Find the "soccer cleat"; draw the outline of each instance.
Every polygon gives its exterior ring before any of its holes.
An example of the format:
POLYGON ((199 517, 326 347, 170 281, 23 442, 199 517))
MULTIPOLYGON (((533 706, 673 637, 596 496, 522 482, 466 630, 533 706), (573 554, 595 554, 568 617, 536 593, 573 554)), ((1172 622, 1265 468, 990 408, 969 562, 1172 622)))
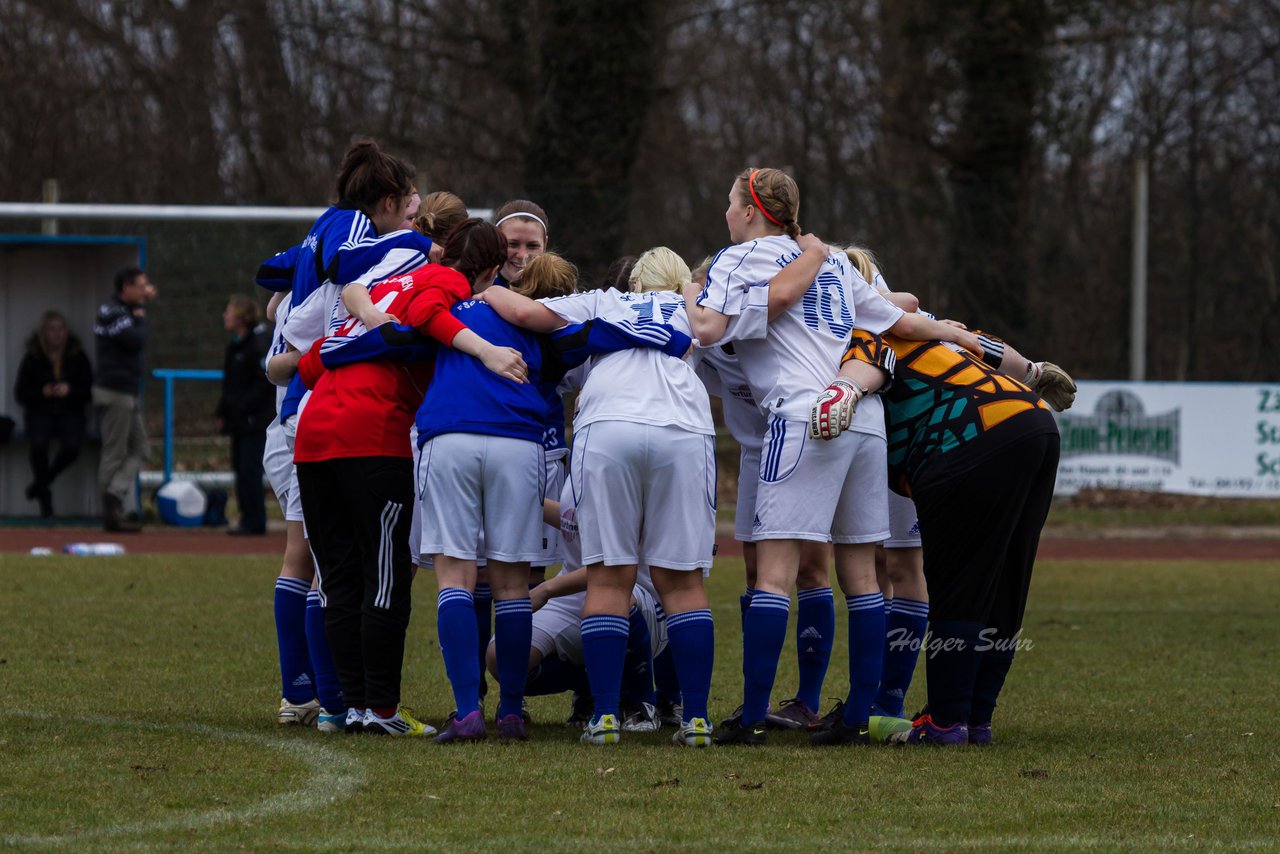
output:
POLYGON ((830 727, 812 732, 810 736, 810 744, 816 746, 835 746, 853 744, 867 744, 871 742, 868 726, 864 724, 850 726, 841 719, 833 723, 830 727))
MULTIPOLYGON (((721 721, 720 728, 725 729, 740 725, 744 706, 739 705, 729 717, 721 721)), ((766 720, 772 711, 772 705, 770 703, 766 705, 766 720)))
POLYGON ((764 745, 767 739, 765 724, 761 722, 751 725, 742 724, 739 717, 739 721, 723 728, 714 738, 714 744, 723 746, 734 745, 757 746, 764 745))
POLYGON ((814 712, 810 711, 801 699, 797 697, 784 702, 776 711, 769 711, 766 715, 765 721, 767 725, 773 728, 788 730, 811 728, 820 721, 814 712))
POLYGON ((972 745, 986 746, 991 744, 993 739, 991 722, 980 724, 969 724, 968 729, 968 743, 972 745))
POLYGON ((811 731, 818 731, 827 729, 834 725, 837 721, 843 721, 844 700, 836 699, 833 707, 824 715, 807 728, 811 731))
POLYGON ((897 733, 890 737, 889 742, 896 744, 927 744, 939 746, 954 746, 969 744, 969 733, 967 723, 956 723, 948 727, 942 727, 934 724, 930 715, 925 714, 913 721, 911 729, 897 733))
POLYGON ((473 742, 483 740, 486 736, 486 728, 483 713, 478 710, 471 713, 459 720, 454 713, 450 715, 442 732, 435 736, 434 742, 440 744, 456 742, 473 742))
POLYGON ((656 714, 660 724, 680 728, 683 724, 683 709, 681 703, 661 696, 656 703, 656 714))
POLYGON ((348 734, 361 734, 364 732, 363 719, 366 711, 352 707, 347 710, 345 718, 345 723, 344 732, 348 734))
POLYGON ((400 705, 395 714, 388 718, 384 718, 378 715, 371 709, 367 710, 362 721, 364 733, 378 735, 413 736, 434 736, 438 732, 435 728, 416 719, 409 708, 400 705))
POLYGON ((316 727, 319 732, 328 733, 335 733, 345 731, 348 715, 347 709, 341 712, 331 714, 322 707, 318 711, 316 722, 316 727))
POLYGON ((600 745, 619 743, 620 738, 620 728, 616 715, 606 714, 598 717, 594 716, 590 719, 580 739, 582 743, 600 745))
POLYGON ((522 716, 512 714, 503 717, 497 721, 496 726, 498 740, 527 740, 526 723, 522 716))
POLYGON ((277 724, 282 725, 293 725, 310 726, 314 724, 320 711, 319 701, 314 699, 302 704, 294 704, 282 698, 277 715, 277 724))
POLYGON ((639 708, 626 717, 621 726, 622 730, 626 732, 654 732, 660 730, 661 724, 657 717, 656 708, 653 704, 642 702, 639 708))
POLYGON ((879 743, 889 743, 895 734, 911 730, 912 725, 911 721, 903 717, 880 715, 873 715, 869 718, 868 725, 869 735, 872 742, 879 743))
POLYGON ((590 721, 593 711, 593 700, 590 695, 574 692, 572 700, 571 714, 565 721, 565 727, 584 729, 590 721))
POLYGON ((699 748, 709 747, 713 743, 712 728, 709 722, 704 718, 693 718, 686 724, 682 724, 673 735, 672 740, 675 745, 699 748))

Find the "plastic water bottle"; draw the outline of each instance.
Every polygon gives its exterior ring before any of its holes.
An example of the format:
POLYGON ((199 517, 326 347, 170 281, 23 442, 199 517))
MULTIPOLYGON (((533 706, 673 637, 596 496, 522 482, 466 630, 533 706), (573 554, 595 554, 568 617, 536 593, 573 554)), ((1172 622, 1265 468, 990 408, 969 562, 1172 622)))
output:
POLYGON ((53 553, 52 549, 45 547, 35 547, 30 550, 30 556, 51 556, 53 553))
POLYGON ((85 543, 71 543, 64 546, 63 553, 79 556, 120 556, 126 553, 124 546, 117 543, 102 542, 96 543, 85 543))

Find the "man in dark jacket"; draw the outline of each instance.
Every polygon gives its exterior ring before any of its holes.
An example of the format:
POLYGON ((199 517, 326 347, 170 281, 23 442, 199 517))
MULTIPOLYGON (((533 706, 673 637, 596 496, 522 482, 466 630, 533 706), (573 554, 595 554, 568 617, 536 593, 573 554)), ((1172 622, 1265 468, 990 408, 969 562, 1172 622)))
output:
POLYGON ((140 531, 140 525, 125 519, 124 506, 140 469, 149 456, 149 447, 140 405, 143 371, 143 358, 148 335, 145 304, 157 294, 146 274, 138 268, 126 268, 115 275, 115 295, 99 307, 94 329, 97 367, 92 396, 98 414, 102 445, 99 480, 102 491, 104 527, 107 531, 120 533, 140 531))
POLYGON ((266 439, 266 429, 275 415, 275 388, 266 378, 264 361, 270 348, 270 340, 265 328, 258 328, 259 309, 257 304, 251 297, 236 295, 231 297, 223 315, 224 327, 232 336, 224 357, 222 393, 215 415, 221 432, 230 436, 232 464, 236 478, 236 494, 241 513, 239 525, 227 532, 233 535, 252 535, 266 533, 266 519, 263 483, 263 461, 266 439))

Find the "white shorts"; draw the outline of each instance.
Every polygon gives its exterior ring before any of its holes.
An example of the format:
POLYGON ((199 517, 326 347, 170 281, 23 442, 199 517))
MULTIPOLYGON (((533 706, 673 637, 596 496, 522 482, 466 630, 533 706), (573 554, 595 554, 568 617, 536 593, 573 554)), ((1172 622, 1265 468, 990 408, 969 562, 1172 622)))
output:
POLYGON ((420 551, 429 555, 441 554, 460 559, 475 559, 480 553, 480 535, 484 532, 484 552, 491 561, 529 562, 541 555, 543 538, 542 503, 545 473, 543 444, 514 438, 464 433, 447 433, 425 442, 419 460, 419 491, 422 496, 420 551))
POLYGON ((884 544, 885 548, 903 549, 920 547, 922 543, 916 508, 912 499, 890 491, 888 495, 888 508, 890 535, 884 544))
POLYGON ((300 514, 296 519, 289 516, 289 509, 292 503, 299 514, 301 510, 300 501, 297 497, 296 477, 292 451, 288 444, 283 427, 278 419, 274 419, 266 431, 266 442, 263 460, 264 472, 286 518, 292 521, 301 521, 300 514))
POLYGON ((887 444, 884 437, 854 431, 856 448, 852 467, 846 478, 832 526, 832 542, 839 544, 878 543, 888 538, 890 533, 888 506, 887 444))
POLYGON ((754 530, 755 540, 784 539, 842 543, 877 542, 888 536, 887 502, 883 495, 887 476, 885 442, 881 437, 847 431, 832 440, 813 440, 808 437, 808 423, 772 417, 762 450, 754 530), (856 472, 855 459, 861 454, 871 458, 856 472), (860 487, 880 496, 868 502, 860 487), (875 492, 877 482, 882 490, 875 492))
POLYGON ((737 497, 737 504, 735 510, 735 539, 744 542, 754 542, 756 538, 753 530, 756 513, 756 505, 759 482, 760 458, 760 450, 742 446, 740 453, 740 460, 737 497))
MULTIPOLYGON (((575 665, 583 665, 581 634, 581 610, 586 597, 584 592, 549 600, 545 606, 533 614, 532 647, 545 656, 554 655, 575 665)), ((667 645, 666 620, 660 606, 649 591, 637 584, 633 588, 632 595, 646 621, 650 633, 652 653, 655 657, 665 650, 667 645)))
MULTIPOLYGON (((545 490, 544 498, 559 501, 565 483, 567 458, 563 455, 547 459, 545 465, 545 490)), ((532 561, 532 567, 548 567, 562 562, 559 526, 544 525, 543 554, 532 561)))
POLYGON ((679 570, 708 569, 712 563, 715 533, 716 462, 713 437, 670 426, 658 426, 618 421, 602 421, 589 424, 575 435, 570 477, 583 564, 638 565, 641 555, 650 566, 679 570))

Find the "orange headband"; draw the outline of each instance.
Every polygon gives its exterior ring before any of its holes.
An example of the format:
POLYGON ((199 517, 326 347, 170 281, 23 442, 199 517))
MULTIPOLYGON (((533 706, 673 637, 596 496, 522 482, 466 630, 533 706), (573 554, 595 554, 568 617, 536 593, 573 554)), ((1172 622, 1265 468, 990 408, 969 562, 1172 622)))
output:
POLYGON ((754 180, 760 169, 754 169, 749 176, 749 191, 757 209, 770 221, 780 227, 784 227, 783 223, 774 218, 765 208, 761 203, 754 188, 754 180))

